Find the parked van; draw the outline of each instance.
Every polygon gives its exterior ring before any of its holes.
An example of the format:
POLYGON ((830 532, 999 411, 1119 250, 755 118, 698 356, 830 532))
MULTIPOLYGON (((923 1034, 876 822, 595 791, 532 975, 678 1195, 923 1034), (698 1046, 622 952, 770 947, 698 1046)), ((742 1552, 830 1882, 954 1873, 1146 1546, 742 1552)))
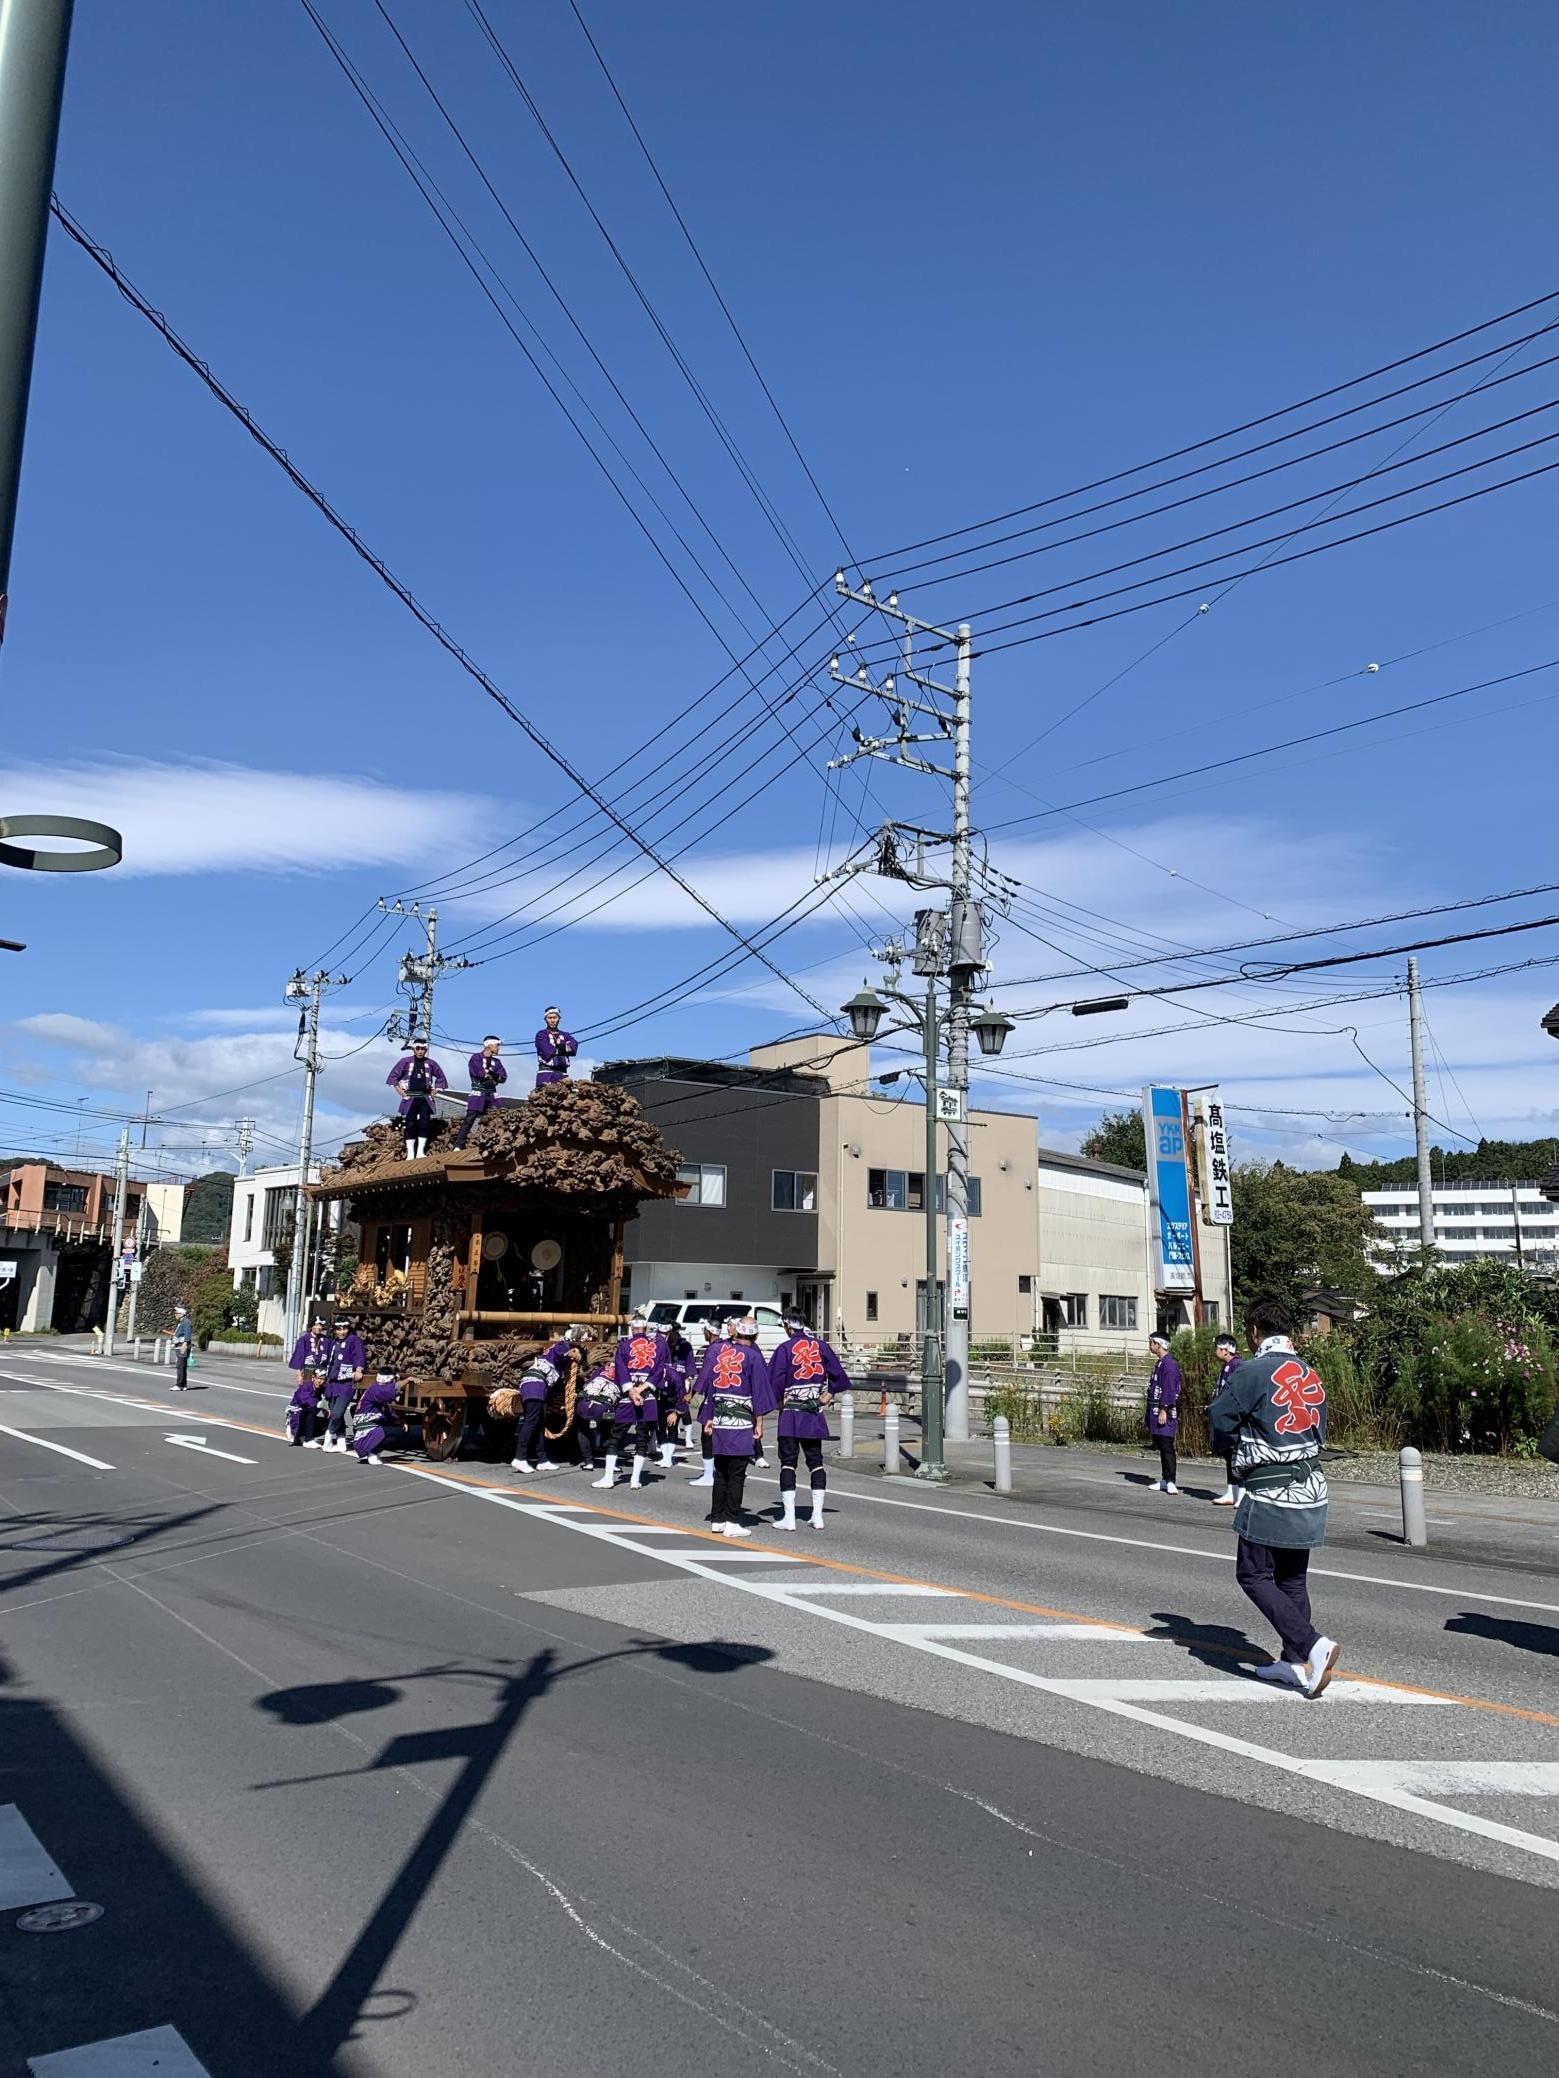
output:
POLYGON ((645 1309, 650 1322, 663 1329, 676 1322, 697 1350, 702 1344, 701 1325, 706 1321, 718 1325, 725 1320, 751 1315, 757 1321, 759 1349, 767 1356, 771 1354, 786 1337, 780 1308, 773 1302, 758 1302, 750 1305, 740 1301, 661 1300, 650 1302, 645 1309))

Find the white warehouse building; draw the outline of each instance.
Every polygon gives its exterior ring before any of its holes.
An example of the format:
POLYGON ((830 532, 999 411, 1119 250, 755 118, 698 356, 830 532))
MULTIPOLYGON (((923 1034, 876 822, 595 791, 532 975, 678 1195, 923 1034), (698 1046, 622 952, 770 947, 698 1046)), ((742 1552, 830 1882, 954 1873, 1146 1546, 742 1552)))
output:
MULTIPOLYGON (((1448 1264, 1488 1257, 1518 1261, 1531 1270, 1552 1271, 1559 1267, 1559 1206, 1545 1199, 1536 1180, 1513 1183, 1470 1180, 1434 1186, 1432 1193, 1435 1255, 1448 1264)), ((1380 1268, 1415 1261, 1420 1244, 1420 1213, 1416 1186, 1403 1186, 1362 1192, 1363 1202, 1371 1211, 1380 1241, 1372 1251, 1380 1268)))

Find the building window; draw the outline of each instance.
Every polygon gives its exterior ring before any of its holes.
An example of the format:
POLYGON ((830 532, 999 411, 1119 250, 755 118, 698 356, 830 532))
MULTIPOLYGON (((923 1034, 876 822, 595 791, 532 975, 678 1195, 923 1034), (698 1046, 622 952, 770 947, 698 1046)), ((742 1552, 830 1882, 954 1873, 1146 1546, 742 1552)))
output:
MULTIPOLYGON (((981 1178, 969 1174, 966 1178, 968 1213, 970 1217, 980 1216, 982 1211, 982 1193, 981 1178)), ((944 1175, 938 1177, 936 1187, 936 1210, 939 1215, 946 1213, 946 1179, 944 1175)))
POLYGON ((1220 1324, 1220 1313, 1219 1302, 1215 1299, 1204 1299, 1203 1304, 1204 1323, 1216 1326, 1220 1324))
POLYGON ((772 1174, 772 1208, 776 1210, 796 1210, 813 1213, 816 1209, 816 1173, 775 1170, 772 1174))
POLYGON ((690 1186, 685 1196, 676 1201, 685 1206, 695 1205, 721 1207, 726 1204, 726 1169, 724 1165, 689 1163, 678 1169, 678 1181, 690 1186))
POLYGON ((868 1323, 877 1323, 879 1316, 879 1296, 876 1290, 868 1290, 865 1295, 865 1303, 866 1319, 868 1323))
POLYGON ((1020 1295, 1031 1295, 1033 1288, 1033 1279, 1031 1274, 1020 1273, 1018 1277, 1018 1289, 1020 1295))
POLYGON ((84 1186, 46 1182, 44 1188, 43 1210, 73 1214, 85 1213, 87 1201, 87 1192, 84 1186))
POLYGON ((907 1207, 908 1179, 907 1172, 873 1168, 868 1170, 868 1204, 871 1208, 902 1210, 907 1207))
POLYGON ((294 1191, 287 1187, 275 1187, 266 1189, 262 1226, 262 1247, 271 1251, 290 1236, 294 1209, 294 1191))
POLYGON ((252 1241, 254 1220, 255 1200, 253 1193, 246 1194, 243 1240, 246 1244, 252 1241))
POLYGON ((1100 1294, 1100 1325, 1102 1329, 1135 1330, 1138 1324, 1138 1303, 1136 1297, 1100 1294))
MULTIPOLYGON (((1062 1301, 1063 1316, 1067 1327, 1077 1329, 1086 1329, 1088 1325, 1088 1299, 1086 1294, 1080 1293, 1063 1294, 1062 1301)), ((1101 1317, 1103 1321, 1103 1307, 1115 1302, 1101 1301, 1101 1317)), ((1132 1326, 1136 1323, 1133 1310, 1132 1326)), ((1130 1303, 1134 1309, 1135 1301, 1122 1303, 1130 1303)), ((1109 1321, 1104 1321, 1104 1325, 1110 1325, 1109 1321)))

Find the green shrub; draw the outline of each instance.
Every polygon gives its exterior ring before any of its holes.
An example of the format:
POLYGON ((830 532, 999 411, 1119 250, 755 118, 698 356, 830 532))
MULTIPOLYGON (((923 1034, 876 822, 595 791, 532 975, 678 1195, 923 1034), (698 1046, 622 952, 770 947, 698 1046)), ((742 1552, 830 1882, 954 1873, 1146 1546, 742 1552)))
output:
POLYGON ((235 1325, 215 1331, 209 1337, 210 1342, 220 1344, 239 1344, 281 1347, 282 1337, 273 1333, 261 1333, 251 1327, 235 1325))
POLYGON ((1475 1312, 1429 1320, 1421 1347, 1400 1364, 1388 1398, 1388 1409, 1404 1430, 1424 1446, 1444 1451, 1510 1452, 1520 1440, 1536 1437, 1552 1413, 1556 1396, 1555 1358, 1545 1329, 1528 1324, 1514 1325, 1475 1312))
POLYGON ((984 1406, 987 1422, 993 1424, 997 1416, 1003 1416, 1009 1421, 1012 1440, 1033 1443, 1055 1440, 1039 1389, 1033 1386, 1013 1384, 993 1389, 985 1393, 984 1406))
POLYGON ((1349 1450, 1396 1449, 1402 1440, 1400 1416, 1385 1404, 1370 1373, 1357 1362, 1347 1337, 1337 1332, 1310 1337, 1297 1345, 1299 1352, 1321 1378, 1327 1393, 1327 1445, 1349 1450))

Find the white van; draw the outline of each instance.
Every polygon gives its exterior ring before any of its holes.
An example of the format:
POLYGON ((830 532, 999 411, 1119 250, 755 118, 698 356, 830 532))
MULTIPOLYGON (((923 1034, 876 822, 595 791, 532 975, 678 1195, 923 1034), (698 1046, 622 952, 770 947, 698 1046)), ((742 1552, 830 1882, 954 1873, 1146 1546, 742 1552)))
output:
POLYGON ((726 1319, 737 1319, 749 1314, 757 1321, 758 1345, 763 1354, 770 1355, 786 1337, 780 1308, 772 1302, 758 1302, 750 1305, 740 1301, 660 1300, 650 1302, 644 1310, 652 1323, 663 1329, 673 1323, 678 1324, 696 1349, 702 1346, 701 1324, 707 1321, 717 1326, 726 1319))

